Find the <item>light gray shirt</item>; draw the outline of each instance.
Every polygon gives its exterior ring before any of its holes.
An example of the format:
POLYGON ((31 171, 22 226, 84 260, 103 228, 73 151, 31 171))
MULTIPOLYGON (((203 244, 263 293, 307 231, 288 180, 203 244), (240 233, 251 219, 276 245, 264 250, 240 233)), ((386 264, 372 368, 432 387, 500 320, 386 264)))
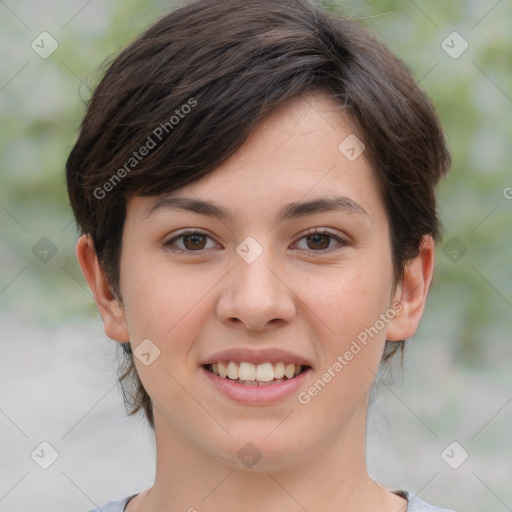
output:
MULTIPOLYGON (((408 504, 407 511, 403 512, 454 512, 447 509, 436 507, 425 502, 410 492, 402 490, 393 490, 392 492, 408 500, 408 504)), ((125 511, 125 508, 129 501, 137 495, 137 493, 122 500, 110 502, 99 508, 95 509, 89 512, 121 512, 125 511)))

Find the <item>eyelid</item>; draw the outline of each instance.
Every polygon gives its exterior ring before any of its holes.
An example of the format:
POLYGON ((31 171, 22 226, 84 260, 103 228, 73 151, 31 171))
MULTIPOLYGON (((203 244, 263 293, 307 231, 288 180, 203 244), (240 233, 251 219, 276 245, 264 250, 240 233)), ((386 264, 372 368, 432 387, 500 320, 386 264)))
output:
MULTIPOLYGON (((351 242, 339 234, 334 232, 328 228, 316 227, 315 228, 311 228, 301 233, 292 245, 296 244, 303 239, 314 234, 321 234, 330 236, 338 242, 337 245, 328 249, 322 250, 299 249, 300 251, 317 255, 326 254, 345 246, 351 245, 351 242)), ((189 235, 201 235, 211 239, 218 244, 214 237, 209 233, 199 228, 184 228, 183 230, 173 234, 171 238, 167 240, 163 243, 164 247, 172 247, 171 251, 192 254, 201 254, 208 249, 201 249, 196 251, 192 250, 186 250, 176 247, 175 241, 189 235)))
POLYGON ((210 249, 203 249, 195 251, 189 250, 185 250, 180 248, 175 245, 175 241, 189 235, 200 235, 209 238, 218 244, 214 237, 209 233, 199 228, 184 228, 184 229, 173 234, 173 236, 163 242, 163 246, 169 249, 174 252, 178 252, 190 254, 202 254, 206 250, 210 249))
POLYGON ((304 238, 316 234, 327 235, 336 240, 338 243, 337 245, 328 249, 322 250, 299 249, 299 250, 312 254, 318 255, 327 254, 343 247, 352 245, 350 241, 345 237, 344 237, 337 232, 334 232, 328 228, 318 227, 314 227, 316 228, 311 228, 300 234, 295 244, 304 238))

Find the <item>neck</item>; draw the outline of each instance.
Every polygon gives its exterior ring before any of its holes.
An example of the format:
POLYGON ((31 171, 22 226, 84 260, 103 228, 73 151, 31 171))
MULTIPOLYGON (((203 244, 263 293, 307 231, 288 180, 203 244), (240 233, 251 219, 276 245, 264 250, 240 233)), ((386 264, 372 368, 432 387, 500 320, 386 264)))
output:
POLYGON ((299 447, 294 451, 300 454, 300 463, 292 462, 284 466, 281 457, 273 465, 267 462, 265 466, 257 464, 251 469, 241 469, 207 454, 205 450, 170 428, 163 418, 155 413, 155 432, 157 448, 156 478, 153 487, 130 502, 127 512, 203 512, 238 512, 243 505, 244 512, 279 512, 283 511, 338 512, 353 510, 366 511, 400 509, 397 504, 404 505, 404 500, 390 493, 377 484, 368 474, 365 461, 365 438, 366 408, 353 416, 350 424, 341 435, 338 431, 332 439, 325 439, 321 448, 311 449, 299 447))

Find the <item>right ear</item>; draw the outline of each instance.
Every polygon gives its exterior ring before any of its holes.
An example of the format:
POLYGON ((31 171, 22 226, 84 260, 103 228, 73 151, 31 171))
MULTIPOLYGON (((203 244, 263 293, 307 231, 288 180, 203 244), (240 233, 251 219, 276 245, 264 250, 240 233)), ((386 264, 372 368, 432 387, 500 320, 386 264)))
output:
POLYGON ((102 318, 106 335, 112 339, 121 342, 129 342, 129 336, 127 326, 125 312, 122 303, 116 296, 112 290, 106 275, 98 260, 94 247, 93 241, 91 235, 82 235, 77 242, 76 251, 77 259, 83 274, 92 292, 99 312, 102 318))

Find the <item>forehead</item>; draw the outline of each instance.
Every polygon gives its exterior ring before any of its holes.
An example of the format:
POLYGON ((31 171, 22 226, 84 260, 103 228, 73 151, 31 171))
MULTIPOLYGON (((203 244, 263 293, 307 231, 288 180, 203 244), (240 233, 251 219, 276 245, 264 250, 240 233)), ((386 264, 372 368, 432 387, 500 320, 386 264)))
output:
POLYGON ((140 217, 147 217, 166 207, 180 207, 178 198, 188 198, 189 212, 195 209, 199 213, 208 213, 220 218, 243 218, 242 211, 263 218, 271 209, 274 216, 286 217, 285 204, 293 208, 292 203, 317 201, 322 198, 335 202, 346 212, 364 212, 370 215, 386 215, 371 166, 365 156, 362 140, 346 110, 323 92, 289 98, 261 122, 236 153, 215 170, 192 183, 170 193, 152 197, 137 197, 130 200, 132 208, 136 207, 140 217), (195 206, 191 206, 191 201, 195 201, 195 206))

